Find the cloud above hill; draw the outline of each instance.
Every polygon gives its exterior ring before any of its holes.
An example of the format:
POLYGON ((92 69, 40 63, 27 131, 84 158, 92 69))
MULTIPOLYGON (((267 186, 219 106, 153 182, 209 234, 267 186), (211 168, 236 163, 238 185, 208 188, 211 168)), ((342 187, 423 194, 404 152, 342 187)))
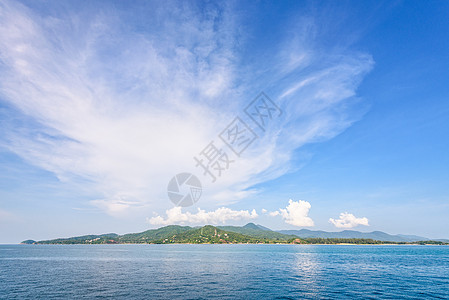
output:
POLYGON ((337 219, 330 218, 329 221, 331 223, 336 227, 339 228, 352 228, 358 226, 358 225, 369 226, 369 222, 367 218, 366 217, 358 218, 356 217, 352 214, 345 212, 340 214, 339 218, 337 219))
POLYGON ((311 205, 309 202, 301 200, 297 201, 293 201, 290 198, 289 203, 285 209, 280 209, 276 211, 270 212, 269 215, 273 217, 277 216, 281 216, 284 221, 289 224, 300 227, 309 227, 314 226, 313 220, 308 216, 311 205))
POLYGON ((183 213, 181 207, 175 207, 166 211, 166 219, 158 215, 154 217, 147 218, 147 222, 152 225, 161 225, 184 224, 200 224, 204 225, 211 224, 224 224, 229 221, 233 221, 254 219, 258 217, 257 213, 254 209, 250 212, 247 210, 241 210, 237 211, 229 208, 223 207, 219 208, 214 211, 207 212, 199 208, 197 213, 193 213, 187 212, 183 213))

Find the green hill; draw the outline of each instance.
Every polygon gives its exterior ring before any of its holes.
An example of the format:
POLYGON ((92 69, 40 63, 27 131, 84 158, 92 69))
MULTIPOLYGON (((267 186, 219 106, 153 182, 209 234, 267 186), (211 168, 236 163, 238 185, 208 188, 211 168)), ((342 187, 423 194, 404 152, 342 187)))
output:
POLYGON ((318 238, 333 239, 337 238, 350 239, 369 239, 382 241, 403 242, 410 242, 430 240, 427 238, 418 236, 402 235, 392 235, 379 231, 367 232, 363 232, 351 230, 345 230, 338 232, 329 232, 317 230, 317 231, 305 229, 298 230, 285 230, 277 231, 280 233, 294 235, 300 238, 318 238))
POLYGON ((283 241, 288 240, 293 238, 297 238, 297 236, 285 234, 273 231, 267 228, 260 225, 257 225, 253 223, 249 223, 244 226, 240 227, 236 226, 217 226, 221 229, 227 231, 238 233, 255 237, 268 239, 276 241, 283 241))
POLYGON ((205 226, 200 228, 194 229, 157 241, 157 243, 192 243, 196 244, 213 243, 253 243, 270 242, 269 240, 261 238, 245 235, 238 233, 227 231, 221 229, 210 225, 205 226))
POLYGON ((118 237, 118 242, 125 243, 147 243, 165 239, 172 236, 191 230, 192 228, 188 226, 169 225, 158 229, 150 230, 145 231, 140 233, 136 233, 126 234, 118 237))
POLYGON ((194 228, 187 226, 170 225, 157 229, 149 230, 139 233, 126 234, 120 236, 116 234, 94 235, 89 235, 69 238, 49 240, 35 242, 30 239, 21 243, 36 244, 112 244, 117 243, 124 244, 131 243, 135 244, 142 243, 154 243, 158 244, 167 243, 258 243, 262 242, 266 243, 275 242, 274 240, 241 234, 236 232, 226 231, 210 225, 198 228, 194 228))
MULTIPOLYGON (((400 243, 402 244, 411 243, 403 240, 395 241, 393 236, 380 232, 366 233, 360 234, 354 231, 344 231, 337 233, 330 233, 322 231, 312 231, 303 229, 298 231, 288 231, 277 232, 253 223, 249 223, 242 227, 234 226, 221 226, 217 227, 209 225, 194 228, 187 226, 171 225, 138 233, 133 233, 122 235, 118 235, 113 233, 98 235, 87 235, 75 237, 40 241, 28 240, 22 242, 22 244, 142 244, 146 243, 159 244, 182 243, 203 244, 208 243, 212 244, 221 243, 283 243, 306 244, 340 244, 344 243, 355 244, 375 244, 400 243), (389 237, 393 239, 389 241, 385 239, 389 237)), ((435 245, 448 244, 441 241, 432 241, 427 240, 419 242, 412 242, 419 244, 437 244, 435 245)))
POLYGON ((19 244, 33 244, 37 242, 33 240, 26 240, 24 241, 23 241, 19 244))
POLYGON ((66 238, 62 238, 51 240, 47 240, 43 241, 35 242, 35 244, 99 244, 114 243, 118 242, 116 241, 119 236, 118 235, 114 233, 109 233, 111 234, 95 235, 88 235, 76 237, 66 238))

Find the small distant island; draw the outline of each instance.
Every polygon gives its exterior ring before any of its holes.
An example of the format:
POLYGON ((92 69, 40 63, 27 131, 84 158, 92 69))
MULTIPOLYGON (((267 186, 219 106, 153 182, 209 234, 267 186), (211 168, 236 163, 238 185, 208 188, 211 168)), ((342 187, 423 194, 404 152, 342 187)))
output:
POLYGON ((449 241, 431 240, 420 237, 395 235, 391 235, 381 232, 376 232, 366 233, 348 230, 334 233, 321 231, 301 230, 296 230, 274 231, 266 227, 252 223, 249 223, 244 226, 216 226, 208 225, 201 227, 193 227, 187 226, 171 225, 138 233, 134 233, 119 235, 114 233, 98 235, 89 235, 67 238, 61 238, 50 240, 37 241, 31 240, 25 240, 20 244, 366 244, 408 244, 431 245, 449 245, 449 241))

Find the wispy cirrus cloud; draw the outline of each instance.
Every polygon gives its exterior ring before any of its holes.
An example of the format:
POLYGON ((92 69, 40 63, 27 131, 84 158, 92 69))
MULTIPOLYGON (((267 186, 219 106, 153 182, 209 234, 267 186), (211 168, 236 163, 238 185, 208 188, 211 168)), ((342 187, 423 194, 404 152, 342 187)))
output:
POLYGON ((306 18, 307 29, 292 37, 286 35, 279 49, 272 49, 273 61, 267 62, 261 57, 254 65, 243 68, 239 59, 244 37, 239 29, 239 19, 232 4, 211 4, 201 9, 193 4, 181 3, 173 9, 154 4, 144 23, 132 23, 130 16, 111 7, 100 12, 87 9, 69 12, 62 10, 52 15, 10 0, 0 3, 0 45, 1 73, 0 93, 3 100, 21 112, 12 116, 2 117, 1 145, 35 165, 52 172, 62 181, 78 184, 91 194, 90 203, 113 215, 135 208, 161 209, 170 204, 165 195, 168 180, 177 173, 187 171, 198 174, 204 185, 203 203, 210 206, 228 204, 256 193, 252 185, 283 175, 290 170, 293 151, 305 144, 331 138, 352 124, 360 116, 349 109, 354 101, 355 88, 374 63, 369 55, 347 51, 323 51, 314 44, 313 22, 306 18), (262 88, 272 89, 271 96, 284 110, 283 118, 271 127, 213 184, 196 168, 192 158, 217 136, 223 129, 262 88), (271 76, 259 76, 257 83, 252 78, 262 63, 271 76))

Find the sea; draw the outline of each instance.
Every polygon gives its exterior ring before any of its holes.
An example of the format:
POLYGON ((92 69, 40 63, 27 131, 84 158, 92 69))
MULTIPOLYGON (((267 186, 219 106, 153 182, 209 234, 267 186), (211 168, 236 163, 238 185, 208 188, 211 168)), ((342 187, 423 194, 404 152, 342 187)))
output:
POLYGON ((449 246, 379 245, 248 245, 244 244, 222 245, 203 245, 173 244, 169 245, 0 245, 0 299, 239 299, 449 299, 449 246))

